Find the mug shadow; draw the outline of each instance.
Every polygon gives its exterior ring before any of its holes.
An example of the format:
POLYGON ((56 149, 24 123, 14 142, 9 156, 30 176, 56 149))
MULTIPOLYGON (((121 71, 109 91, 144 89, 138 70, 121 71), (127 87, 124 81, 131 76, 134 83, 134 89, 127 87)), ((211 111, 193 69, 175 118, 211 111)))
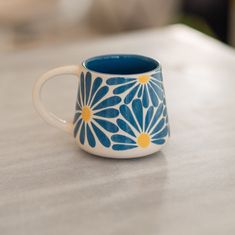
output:
POLYGON ((157 219, 160 215, 160 209, 164 195, 165 186, 167 179, 167 161, 163 152, 161 151, 142 158, 128 159, 110 159, 91 155, 81 150, 79 160, 86 162, 90 169, 94 169, 89 174, 90 177, 103 179, 102 183, 95 185, 93 189, 95 195, 93 199, 100 203, 93 209, 96 210, 101 211, 102 219, 109 221, 110 216, 112 220, 111 222, 118 219, 120 223, 126 223, 125 220, 127 218, 136 224, 143 233, 147 228, 141 227, 143 225, 148 225, 148 230, 149 229, 154 228, 155 232, 157 229, 157 219))

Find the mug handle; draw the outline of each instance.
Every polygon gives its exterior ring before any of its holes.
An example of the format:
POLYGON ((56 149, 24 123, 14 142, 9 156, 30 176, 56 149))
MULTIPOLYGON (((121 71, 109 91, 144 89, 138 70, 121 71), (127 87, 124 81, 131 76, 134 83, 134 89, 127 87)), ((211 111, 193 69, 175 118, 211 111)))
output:
POLYGON ((61 75, 70 74, 78 76, 78 74, 79 66, 75 65, 70 65, 68 66, 64 66, 53 69, 47 72, 40 77, 36 82, 33 88, 33 103, 35 108, 41 117, 47 122, 53 126, 57 127, 62 130, 69 133, 72 133, 73 127, 73 123, 69 122, 58 117, 53 113, 47 111, 41 99, 41 94, 42 88, 46 81, 57 76, 61 75))

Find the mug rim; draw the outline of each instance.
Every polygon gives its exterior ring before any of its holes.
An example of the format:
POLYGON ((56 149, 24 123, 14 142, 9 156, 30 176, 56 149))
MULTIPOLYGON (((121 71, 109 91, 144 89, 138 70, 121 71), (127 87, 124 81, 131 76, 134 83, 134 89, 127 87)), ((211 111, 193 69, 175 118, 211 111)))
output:
POLYGON ((161 69, 161 65, 159 61, 153 58, 146 56, 138 54, 127 54, 122 53, 118 54, 108 54, 100 55, 88 58, 88 59, 83 60, 82 65, 86 70, 99 74, 117 76, 128 76, 139 75, 153 72, 159 69, 160 71, 161 69), (152 68, 148 70, 142 72, 132 73, 114 73, 99 71, 88 67, 87 64, 87 63, 103 59, 110 59, 108 58, 116 59, 121 57, 128 58, 135 58, 140 59, 143 61, 151 62, 155 67, 152 68))

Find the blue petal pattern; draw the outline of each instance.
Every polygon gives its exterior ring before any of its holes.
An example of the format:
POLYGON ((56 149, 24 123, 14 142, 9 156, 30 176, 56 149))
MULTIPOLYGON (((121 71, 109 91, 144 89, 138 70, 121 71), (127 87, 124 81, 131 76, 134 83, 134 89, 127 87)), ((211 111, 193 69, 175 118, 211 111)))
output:
POLYGON ((161 71, 157 71, 156 73, 152 74, 152 78, 153 77, 159 81, 162 81, 162 78, 161 71))
POLYGON ((140 98, 142 96, 143 86, 139 85, 139 87, 138 98, 140 98))
POLYGON ((115 77, 109 78, 106 82, 107 85, 111 86, 115 86, 113 90, 113 94, 119 94, 126 93, 124 100, 124 104, 128 104, 133 101, 133 99, 137 98, 137 97, 141 99, 144 107, 147 108, 150 104, 154 106, 155 107, 157 107, 159 103, 163 100, 164 94, 162 80, 162 74, 160 68, 153 73, 153 74, 149 75, 149 79, 147 82, 143 82, 139 81, 138 76, 131 78, 119 77, 115 77))
POLYGON ((163 139, 159 139, 151 141, 155 144, 160 145, 161 145, 165 143, 165 140, 163 139))
POLYGON ((139 89, 139 85, 136 85, 129 93, 125 98, 124 100, 125 104, 128 104, 132 101, 136 94, 138 89, 139 89))
POLYGON ((86 103, 88 103, 89 93, 90 95, 91 81, 91 73, 89 72, 87 72, 86 77, 86 103))
MULTIPOLYGON (((76 112, 74 118, 73 123, 77 122, 75 121, 78 120, 81 115, 81 113, 80 112, 76 112)), ((80 107, 76 105, 76 111, 79 107, 80 109, 80 107)))
POLYGON ((111 149, 121 151, 132 149, 138 147, 143 147, 143 148, 147 147, 152 143, 157 145, 161 145, 165 143, 167 136, 169 135, 168 126, 166 122, 166 118, 163 115, 165 108, 162 102, 155 110, 153 106, 151 106, 148 108, 146 113, 144 115, 142 103, 140 99, 134 99, 132 103, 132 109, 131 111, 127 105, 120 105, 120 114, 122 115, 122 119, 117 119, 117 123, 118 127, 126 133, 126 135, 120 134, 114 134, 111 138, 114 143, 111 149), (142 145, 143 141, 146 141, 146 135, 149 140, 142 145), (140 137, 141 139, 144 135, 144 140, 139 140, 140 137))
POLYGON ((97 141, 105 147, 110 147, 111 143, 109 137, 104 132, 116 133, 119 129, 117 125, 112 122, 112 118, 119 116, 119 110, 114 107, 119 104, 122 99, 118 96, 106 97, 109 90, 109 87, 105 85, 102 86, 102 78, 98 77, 92 80, 92 76, 90 72, 88 72, 84 75, 82 71, 80 78, 81 78, 80 85, 78 92, 77 100, 76 105, 76 110, 74 118, 74 138, 79 134, 79 140, 81 144, 85 144, 87 142, 89 146, 93 148, 97 145, 97 141), (86 107, 86 109, 83 108, 86 107))
POLYGON ((145 118, 145 127, 144 131, 146 132, 148 129, 150 123, 152 119, 154 111, 154 109, 151 105, 147 111, 145 118))
POLYGON ((118 116, 119 112, 117 109, 111 108, 107 108, 107 109, 94 113, 94 115, 108 118, 114 118, 118 116))
POLYGON ((103 145, 103 146, 108 147, 110 147, 111 144, 109 138, 105 135, 103 131, 102 131, 95 125, 91 122, 91 124, 93 128, 93 129, 95 132, 99 140, 103 145))
POLYGON ((128 143, 135 144, 135 141, 128 137, 123 135, 117 134, 113 135, 111 138, 114 142, 123 143, 128 143))
POLYGON ((142 99, 143 105, 146 109, 147 108, 149 104, 149 98, 146 86, 144 86, 143 89, 143 95, 142 99))
POLYGON ((149 80, 141 81, 142 78, 138 78, 113 77, 106 80, 107 85, 103 85, 103 81, 101 77, 92 78, 91 72, 84 73, 82 72, 80 76, 80 86, 77 93, 76 110, 74 118, 74 136, 79 135, 79 140, 82 145, 86 143, 93 148, 99 143, 108 149, 111 145, 111 139, 113 142, 112 149, 119 151, 130 150, 139 147, 145 148, 148 144, 152 143, 158 145, 165 144, 167 136, 170 134, 167 111, 161 73, 160 70, 150 75, 149 80), (144 139, 147 135, 150 142, 145 146, 141 144, 140 136, 145 133, 144 139), (121 99, 118 94, 125 94, 123 100, 124 104, 117 109, 115 106, 120 105, 121 99), (114 96, 108 96, 109 92, 109 86, 114 86, 113 92, 114 96), (112 133, 110 141, 110 136, 107 132, 112 133), (115 123, 113 119, 117 118, 115 123), (119 129, 123 131, 120 134, 119 129), (86 111, 84 108, 86 105, 86 111))
POLYGON ((129 124, 121 119, 117 119, 117 123, 120 129, 122 130, 128 134, 134 137, 136 137, 136 136, 129 125, 127 125, 129 124))
POLYGON ((80 141, 83 145, 85 141, 85 123, 83 123, 81 128, 80 137, 80 141))
POLYGON ((165 120, 166 119, 162 118, 155 127, 152 131, 151 134, 153 134, 159 132, 165 124, 165 120))
POLYGON ((76 105, 76 109, 77 111, 79 107, 81 110, 82 105, 81 96, 81 89, 79 89, 78 91, 77 98, 77 102, 76 103, 77 107, 76 105))
POLYGON ((76 135, 81 125, 82 121, 82 119, 78 119, 80 120, 77 120, 77 124, 75 121, 74 135, 75 138, 76 136, 76 135))
POLYGON ((102 101, 93 108, 93 110, 96 110, 109 107, 112 106, 114 106, 120 103, 121 99, 119 96, 113 96, 109 98, 106 98, 106 99, 102 101))
POLYGON ((124 85, 118 87, 113 90, 113 93, 116 94, 120 94, 127 90, 133 86, 134 86, 136 82, 131 82, 131 83, 124 85))
POLYGON ((113 150, 121 151, 122 150, 127 150, 132 149, 138 147, 137 145, 132 145, 118 144, 114 144, 112 147, 113 150))
POLYGON ((150 83, 150 87, 151 85, 153 89, 161 101, 163 98, 163 93, 161 89, 162 88, 159 88, 156 84, 151 81, 148 83, 150 83))
POLYGON ((163 101, 164 107, 163 115, 166 119, 166 124, 168 127, 168 133, 170 137, 170 127, 168 118, 168 114, 166 105, 166 101, 164 97, 163 101))
POLYGON ((127 105, 121 105, 120 108, 120 112, 125 119, 138 131, 139 131, 138 125, 137 124, 131 111, 127 105))
POLYGON ((151 129, 158 120, 159 119, 161 114, 162 114, 163 106, 162 102, 158 107, 154 115, 150 125, 149 124, 149 129, 148 127, 147 131, 151 130, 151 129))
POLYGON ((106 130, 112 133, 116 133, 118 131, 118 127, 116 125, 109 121, 95 118, 93 119, 102 127, 106 130))
POLYGON ((102 79, 99 77, 97 77, 94 81, 92 88, 92 93, 91 91, 90 99, 88 103, 89 105, 90 103, 92 98, 96 92, 99 88, 102 82, 102 79))
POLYGON ((105 86, 103 87, 102 87, 99 89, 94 97, 93 102, 92 100, 91 107, 92 107, 99 101, 107 94, 109 89, 107 88, 109 87, 105 86))
POLYGON ((80 77, 80 81, 82 82, 80 82, 82 97, 82 104, 86 103, 84 102, 85 100, 84 101, 85 97, 85 90, 84 77, 84 73, 82 72, 80 77))
POLYGON ((136 79, 134 78, 130 78, 118 77, 114 77, 107 80, 107 82, 108 85, 116 85, 123 84, 128 82, 133 81, 136 79))
POLYGON ((168 133, 168 127, 166 126, 163 130, 152 137, 154 139, 160 139, 166 137, 168 133))
POLYGON ((157 85, 162 89, 163 89, 163 87, 162 83, 156 80, 151 80, 151 82, 155 83, 157 85))
POLYGON ((135 99, 132 103, 132 109, 135 116, 141 129, 143 129, 143 109, 141 101, 139 99, 135 99))
POLYGON ((159 102, 157 98, 156 100, 156 96, 154 90, 151 86, 148 86, 149 93, 153 106, 157 107, 159 102))
POLYGON ((91 147, 95 147, 96 146, 96 142, 93 134, 88 124, 87 125, 87 136, 89 144, 91 147))

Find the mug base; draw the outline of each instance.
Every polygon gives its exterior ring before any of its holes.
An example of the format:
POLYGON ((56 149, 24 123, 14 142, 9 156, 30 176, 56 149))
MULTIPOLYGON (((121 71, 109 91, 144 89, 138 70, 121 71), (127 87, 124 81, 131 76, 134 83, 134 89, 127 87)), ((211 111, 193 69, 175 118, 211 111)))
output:
POLYGON ((110 149, 106 149, 106 150, 98 148, 98 147, 94 149, 89 147, 90 146, 86 146, 79 144, 78 144, 80 148, 84 151, 88 153, 99 157, 117 159, 130 159, 146 157, 152 154, 159 152, 167 142, 167 139, 166 142, 162 145, 153 145, 146 149, 142 149, 138 148, 129 150, 119 151, 115 151, 110 149))

